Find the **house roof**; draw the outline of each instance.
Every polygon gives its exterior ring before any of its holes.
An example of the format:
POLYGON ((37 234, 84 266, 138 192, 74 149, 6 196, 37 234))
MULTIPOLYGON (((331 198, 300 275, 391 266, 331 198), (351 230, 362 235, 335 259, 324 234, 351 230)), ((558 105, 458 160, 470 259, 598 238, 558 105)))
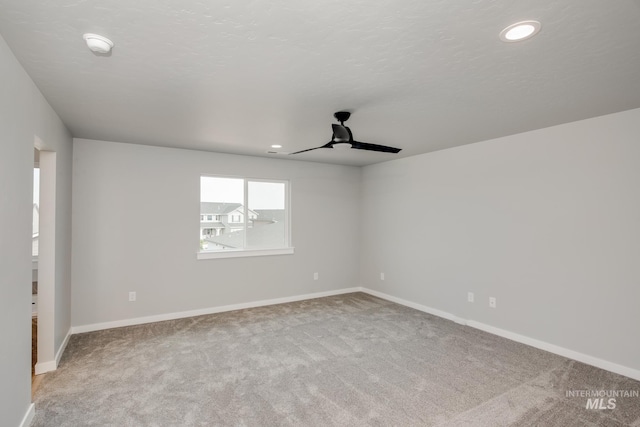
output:
POLYGON ((257 209, 253 210, 258 214, 258 220, 268 220, 280 222, 285 220, 285 211, 281 209, 257 209))
MULTIPOLYGON (((272 223, 258 223, 248 230, 248 236, 249 242, 252 247, 272 247, 283 243, 285 222, 277 221, 272 223)), ((227 233, 217 236, 210 236, 203 239, 226 247, 239 247, 243 244, 244 234, 247 230, 243 229, 239 232, 227 233)))
POLYGON ((207 202, 201 202, 201 207, 200 212, 205 215, 210 214, 217 215, 228 214, 243 206, 239 203, 229 203, 207 202))

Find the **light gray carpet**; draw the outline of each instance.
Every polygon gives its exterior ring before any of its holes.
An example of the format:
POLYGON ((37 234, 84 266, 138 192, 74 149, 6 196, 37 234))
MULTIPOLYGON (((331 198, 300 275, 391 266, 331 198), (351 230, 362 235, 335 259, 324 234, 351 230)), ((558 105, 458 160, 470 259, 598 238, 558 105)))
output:
POLYGON ((75 335, 71 339, 58 370, 45 376, 35 397, 36 416, 32 426, 207 426, 222 425, 269 426, 283 425, 312 426, 394 425, 399 426, 546 425, 551 426, 640 426, 640 398, 618 398, 614 410, 585 409, 586 398, 566 397, 566 390, 640 390, 639 382, 361 293, 355 293, 321 299, 75 335))

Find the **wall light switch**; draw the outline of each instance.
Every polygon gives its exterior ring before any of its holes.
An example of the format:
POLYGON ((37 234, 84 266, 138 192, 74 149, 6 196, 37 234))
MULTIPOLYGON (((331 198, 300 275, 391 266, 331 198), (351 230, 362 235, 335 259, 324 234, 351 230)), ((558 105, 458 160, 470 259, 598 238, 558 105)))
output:
POLYGON ((313 275, 313 279, 315 280, 319 280, 319 273, 317 272, 316 271, 313 275))
POLYGON ((473 303, 474 301, 474 293, 472 292, 468 292, 468 302, 469 302, 473 303))
POLYGON ((132 291, 133 292, 129 292, 129 301, 131 302, 136 301, 136 292, 132 291))
POLYGON ((496 298, 494 297, 490 297, 489 300, 489 306, 492 308, 496 308, 496 298))
POLYGON ((385 273, 381 272, 380 275, 380 280, 383 281, 385 280, 385 273))

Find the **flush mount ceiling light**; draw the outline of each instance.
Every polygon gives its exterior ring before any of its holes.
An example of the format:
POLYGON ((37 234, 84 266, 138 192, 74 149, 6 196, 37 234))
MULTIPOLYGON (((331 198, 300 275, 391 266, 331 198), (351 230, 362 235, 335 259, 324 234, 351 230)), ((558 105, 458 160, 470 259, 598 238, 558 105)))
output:
POLYGON ((114 45, 112 41, 105 37, 97 34, 86 33, 83 36, 90 50, 94 52, 104 54, 109 53, 114 45))
POLYGON ((279 148, 282 148, 282 145, 276 144, 272 145, 271 144, 271 148, 277 148, 275 149, 279 148))
POLYGON ((515 42, 524 40, 532 37, 537 34, 541 30, 541 26, 540 22, 533 20, 529 20, 525 21, 519 22, 510 25, 501 31, 499 37, 504 42, 515 42))

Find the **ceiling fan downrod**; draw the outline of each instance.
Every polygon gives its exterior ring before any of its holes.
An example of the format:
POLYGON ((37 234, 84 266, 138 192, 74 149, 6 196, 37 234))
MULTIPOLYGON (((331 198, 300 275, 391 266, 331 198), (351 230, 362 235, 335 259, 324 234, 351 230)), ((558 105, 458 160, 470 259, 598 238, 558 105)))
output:
POLYGON ((346 111, 340 111, 342 112, 338 112, 334 113, 334 117, 340 122, 341 126, 344 126, 344 122, 348 120, 350 117, 351 113, 346 111))

